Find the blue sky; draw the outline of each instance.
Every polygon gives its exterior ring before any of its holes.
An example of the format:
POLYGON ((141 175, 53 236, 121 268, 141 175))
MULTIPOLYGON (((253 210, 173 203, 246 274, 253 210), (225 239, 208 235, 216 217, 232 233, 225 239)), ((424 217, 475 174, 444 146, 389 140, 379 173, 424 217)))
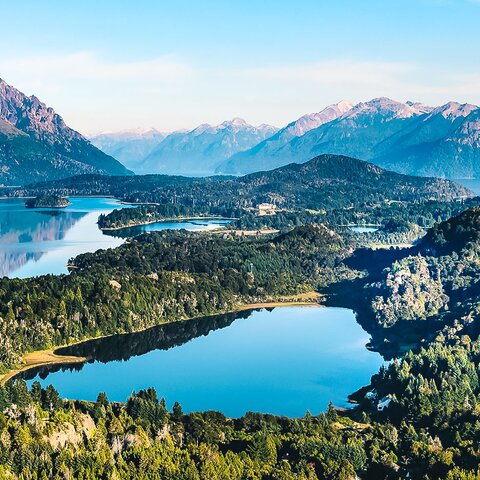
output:
POLYGON ((480 0, 346 0, 324 1, 244 0, 98 1, 84 0, 80 2, 23 0, 2 3, 0 77, 28 94, 35 94, 62 114, 69 124, 85 133, 126 128, 154 126, 165 131, 193 127, 202 122, 216 123, 239 115, 255 125, 263 122, 281 126, 305 113, 317 111, 328 104, 344 99, 356 102, 380 96, 438 104, 451 100, 480 104, 480 0))

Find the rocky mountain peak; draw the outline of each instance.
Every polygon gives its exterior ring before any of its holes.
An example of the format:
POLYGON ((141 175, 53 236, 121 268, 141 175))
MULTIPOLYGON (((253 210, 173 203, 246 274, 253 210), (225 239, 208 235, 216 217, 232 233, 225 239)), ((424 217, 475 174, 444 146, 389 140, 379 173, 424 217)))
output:
POLYGON ((451 101, 436 108, 431 111, 431 116, 436 115, 440 115, 447 119, 453 121, 460 117, 466 117, 475 110, 477 110, 479 107, 475 105, 466 103, 462 104, 458 102, 451 101))

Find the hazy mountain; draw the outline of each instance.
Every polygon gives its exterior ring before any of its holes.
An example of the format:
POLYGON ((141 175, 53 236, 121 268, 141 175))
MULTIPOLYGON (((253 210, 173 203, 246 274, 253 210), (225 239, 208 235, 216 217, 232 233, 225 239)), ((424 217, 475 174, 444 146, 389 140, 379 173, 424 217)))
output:
POLYGON ((420 175, 427 175, 443 176, 451 178, 480 178, 480 109, 473 105, 450 102, 445 105, 436 108, 429 113, 416 120, 410 127, 400 132, 377 150, 372 160, 381 165, 403 173, 414 173, 420 175))
POLYGON ((329 106, 317 113, 307 114, 292 122, 271 136, 252 148, 234 155, 224 163, 217 168, 217 172, 226 171, 230 173, 242 173, 251 171, 250 164, 252 156, 254 156, 256 165, 262 165, 262 167, 253 169, 253 171, 270 168, 271 159, 281 147, 288 143, 292 139, 303 135, 307 132, 333 120, 342 115, 353 107, 353 104, 345 101, 340 102, 329 106))
POLYGON ((67 126, 61 117, 34 96, 27 96, 0 79, 0 184, 20 184, 37 180, 61 178, 81 173, 94 173, 124 175, 130 173, 121 163, 99 150, 80 134, 67 126))
POLYGON ((275 138, 271 144, 275 148, 266 148, 270 139, 238 155, 233 156, 217 169, 217 173, 239 174, 270 169, 293 162, 302 163, 322 153, 331 153, 352 156, 370 161, 384 167, 406 174, 444 176, 452 178, 471 177, 480 177, 480 137, 479 110, 477 106, 452 102, 435 108, 412 102, 402 103, 386 98, 378 98, 367 102, 359 103, 336 118, 291 139, 283 145, 276 143, 275 138))
POLYGON ((165 139, 167 135, 153 128, 142 129, 141 128, 130 130, 126 130, 115 132, 107 132, 98 134, 89 138, 93 145, 94 145, 107 154, 119 160, 128 168, 133 170, 137 170, 146 157, 165 139))
POLYGON ((252 147, 275 133, 278 129, 269 125, 252 126, 246 123, 243 119, 235 118, 230 121, 226 121, 216 126, 203 124, 193 130, 185 132, 175 132, 166 137, 145 159, 137 170, 142 173, 159 173, 197 175, 212 174, 220 163, 234 154, 252 147))

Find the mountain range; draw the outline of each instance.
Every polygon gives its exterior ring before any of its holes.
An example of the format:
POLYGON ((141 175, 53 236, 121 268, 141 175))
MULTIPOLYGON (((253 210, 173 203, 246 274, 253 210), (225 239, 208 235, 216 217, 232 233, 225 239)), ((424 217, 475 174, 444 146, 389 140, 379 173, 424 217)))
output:
POLYGON ((81 134, 67 126, 61 116, 34 96, 27 96, 0 79, 0 185, 17 185, 45 179, 58 179, 78 174, 89 173, 122 175, 131 174, 120 162, 98 149, 81 134))
POLYGON ((155 140, 150 129, 148 136, 142 131, 135 133, 135 131, 101 134, 90 138, 93 143, 106 152, 113 155, 140 174, 157 173, 168 174, 211 175, 219 165, 234 154, 248 149, 274 134, 278 129, 272 126, 264 124, 257 126, 250 125, 240 118, 235 118, 217 125, 203 124, 190 131, 176 131, 162 138, 158 134, 155 140), (139 153, 143 148, 144 154, 139 153), (127 139, 130 134, 132 139, 127 139))
POLYGON ((134 170, 141 169, 145 158, 169 135, 159 131, 154 128, 137 128, 129 130, 123 130, 115 132, 106 132, 95 135, 89 138, 92 144, 107 154, 115 158, 121 162, 128 168, 134 170))
POLYGON ((217 125, 203 124, 191 130, 182 130, 167 134, 153 128, 120 131, 100 134, 88 139, 66 125, 61 116, 34 96, 27 96, 0 79, 0 185, 18 185, 44 180, 53 180, 81 174, 129 175, 130 169, 142 175, 155 173, 194 176, 221 175, 240 175, 277 168, 292 163, 303 163, 321 154, 335 154, 358 158, 397 172, 412 175, 458 178, 480 178, 480 108, 473 104, 452 102, 436 107, 410 102, 400 102, 383 97, 355 104, 345 101, 331 105, 316 113, 307 114, 279 129, 270 125, 253 126, 238 117, 217 125))
POLYGON ((233 174, 243 174, 255 171, 271 169, 293 162, 302 163, 322 153, 331 153, 356 157, 400 173, 425 176, 440 176, 452 178, 480 178, 480 109, 474 105, 451 102, 435 108, 412 102, 402 103, 383 97, 356 104, 335 118, 281 142, 275 141, 272 149, 269 139, 249 150, 238 153, 216 168, 216 173, 233 174))
POLYGON ((329 106, 318 112, 305 115, 278 130, 267 125, 254 127, 239 118, 216 126, 202 125, 193 130, 176 132, 162 138, 160 133, 155 141, 141 133, 130 139, 123 134, 110 134, 92 138, 92 142, 108 153, 117 157, 139 173, 197 174, 204 175, 216 174, 239 175, 267 170, 291 163, 302 163, 320 154, 331 153, 359 158, 400 173, 425 176, 441 176, 451 178, 480 178, 480 109, 474 105, 452 102, 436 107, 410 102, 401 102, 382 97, 356 104, 344 101, 329 106), (139 153, 142 144, 146 154, 139 153), (127 152, 129 156, 120 156, 120 152, 127 152), (110 144, 105 146, 106 135, 110 144))

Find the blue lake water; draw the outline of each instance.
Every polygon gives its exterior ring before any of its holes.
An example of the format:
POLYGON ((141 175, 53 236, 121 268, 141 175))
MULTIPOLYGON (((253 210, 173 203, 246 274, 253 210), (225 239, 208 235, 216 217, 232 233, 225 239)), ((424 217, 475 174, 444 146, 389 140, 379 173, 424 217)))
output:
POLYGON ((111 236, 125 238, 125 237, 138 235, 144 233, 166 229, 185 229, 191 231, 197 231, 217 229, 218 228, 224 226, 230 222, 230 220, 218 219, 192 219, 187 221, 173 221, 157 222, 149 224, 123 228, 118 230, 105 231, 104 234, 111 236))
POLYGON ((479 195, 480 195, 480 179, 454 179, 454 181, 468 188, 473 191, 474 194, 479 195))
POLYGON ((348 228, 353 232, 362 233, 372 233, 378 230, 378 227, 368 226, 352 226, 348 228))
POLYGON ((196 220, 181 222, 160 222, 143 227, 138 227, 116 231, 114 235, 102 233, 97 224, 98 215, 108 213, 117 208, 129 207, 111 198, 70 198, 72 205, 61 209, 28 209, 24 207, 25 199, 14 198, 10 199, 0 199, 0 276, 5 276, 22 278, 50 273, 55 274, 67 273, 67 264, 69 259, 82 253, 119 246, 126 237, 148 231, 167 229, 179 229, 196 230, 216 228, 222 224, 223 220, 196 220))
POLYGON ((164 396, 169 406, 178 400, 186 412, 211 409, 222 411, 228 416, 239 416, 250 410, 292 416, 303 416, 307 409, 314 413, 323 412, 331 399, 338 406, 347 406, 347 395, 370 382, 371 375, 377 372, 384 359, 379 355, 364 348, 370 337, 357 323, 353 312, 349 309, 317 307, 286 307, 190 320, 155 328, 136 334, 122 335, 96 340, 65 349, 62 353, 92 355, 92 362, 76 368, 69 367, 55 372, 29 373, 37 379, 44 385, 53 384, 59 391, 62 397, 95 400, 99 391, 106 392, 110 400, 125 401, 132 391, 154 386, 160 396, 164 396))

